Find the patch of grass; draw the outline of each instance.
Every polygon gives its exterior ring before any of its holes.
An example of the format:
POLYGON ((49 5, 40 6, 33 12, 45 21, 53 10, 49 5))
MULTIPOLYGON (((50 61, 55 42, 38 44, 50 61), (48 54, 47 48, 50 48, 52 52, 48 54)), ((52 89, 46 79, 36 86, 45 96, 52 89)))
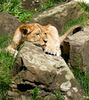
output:
POLYGON ((82 10, 83 9, 85 11, 89 12, 89 4, 87 4, 83 2, 79 3, 79 4, 82 10))
POLYGON ((43 11, 48 9, 56 5, 57 4, 61 3, 67 0, 48 0, 48 1, 40 5, 40 8, 39 6, 38 11, 43 11))
POLYGON ((71 27, 75 25, 79 25, 83 26, 87 25, 87 22, 89 25, 88 21, 89 23, 89 4, 85 4, 84 2, 79 3, 81 2, 78 3, 80 8, 81 9, 85 12, 83 14, 79 16, 79 18, 69 20, 64 26, 64 31, 60 34, 63 34, 65 32, 71 27))
POLYGON ((74 69, 73 67, 73 72, 75 76, 79 82, 82 88, 85 92, 86 96, 86 99, 89 100, 89 74, 84 72, 80 69, 78 68, 80 67, 75 67, 74 69))
POLYGON ((25 10, 22 6, 22 0, 0 0, 0 12, 6 12, 11 14, 17 17, 21 22, 30 21, 35 13, 37 13, 41 11, 46 10, 51 7, 55 6, 55 4, 58 4, 59 2, 63 2, 66 0, 49 0, 46 2, 42 4, 41 4, 39 8, 37 8, 36 12, 35 9, 31 10, 25 10))
MULTIPOLYGON (((39 93, 41 92, 39 88, 37 87, 35 87, 32 91, 32 96, 31 100, 40 100, 38 99, 42 100, 40 99, 44 100, 42 98, 44 97, 40 98, 39 93)), ((61 95, 60 91, 55 91, 54 96, 56 97, 55 100, 63 100, 61 95)), ((50 96, 46 96, 45 100, 50 100, 50 96)))
POLYGON ((56 92, 55 94, 56 100, 63 100, 63 99, 60 92, 56 92))
POLYGON ((40 6, 38 10, 41 11, 47 10, 49 8, 53 7, 54 3, 52 1, 54 0, 50 1, 52 0, 48 0, 47 2, 41 5, 40 6), (41 8, 41 9, 40 10, 40 8, 41 8))
POLYGON ((87 12, 83 13, 79 18, 69 20, 64 26, 64 29, 62 33, 60 34, 63 34, 65 32, 71 27, 75 25, 79 25, 83 26, 87 25, 89 18, 89 13, 85 13, 87 12))
POLYGON ((32 16, 33 16, 33 12, 29 10, 30 11, 23 9, 22 4, 22 0, 5 0, 1 2, 0 5, 0 11, 3 12, 7 12, 15 16, 21 21, 22 21, 22 22, 31 20, 32 16))
POLYGON ((35 87, 32 92, 32 100, 38 100, 38 97, 40 90, 38 87, 35 87))
POLYGON ((84 72, 81 67, 82 60, 81 59, 81 55, 80 54, 76 54, 74 57, 74 63, 75 61, 74 67, 73 65, 71 69, 74 74, 75 78, 77 79, 80 84, 81 88, 84 90, 85 94, 87 100, 89 100, 89 73, 84 72))
POLYGON ((4 51, 0 51, 0 95, 3 99, 3 96, 5 98, 8 88, 9 90, 9 85, 11 82, 11 68, 14 61, 13 57, 8 53, 7 53, 4 51))
POLYGON ((0 96, 1 100, 7 100, 5 99, 7 92, 8 88, 9 90, 9 85, 11 82, 11 72, 12 66, 14 62, 14 58, 8 53, 3 49, 7 46, 8 42, 8 40, 9 40, 7 36, 1 36, 0 39, 0 96))
POLYGON ((10 72, 13 61, 13 57, 8 53, 7 53, 4 51, 0 51, 0 94, 2 97, 6 96, 6 93, 9 88, 9 85, 11 81, 11 73, 10 72))
POLYGON ((0 47, 1 49, 4 48, 9 44, 11 37, 9 36, 3 35, 5 36, 0 36, 0 47))

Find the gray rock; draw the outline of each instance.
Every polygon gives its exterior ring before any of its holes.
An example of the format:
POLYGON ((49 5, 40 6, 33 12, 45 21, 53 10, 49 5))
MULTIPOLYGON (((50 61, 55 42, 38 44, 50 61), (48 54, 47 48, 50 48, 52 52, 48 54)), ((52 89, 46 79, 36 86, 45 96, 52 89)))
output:
POLYGON ((69 56, 70 60, 70 63, 72 67, 78 67, 84 71, 89 73, 89 26, 87 26, 83 29, 85 30, 83 31, 78 32, 73 35, 69 36, 69 40, 68 40, 70 45, 69 49, 70 47, 70 53, 69 51, 70 58, 69 56))
POLYGON ((69 20, 74 19, 79 17, 83 12, 79 7, 78 3, 74 1, 73 1, 60 5, 56 6, 48 10, 43 12, 40 14, 39 13, 37 17, 37 14, 33 19, 33 21, 38 22, 44 25, 47 24, 51 24, 55 26, 56 26, 57 30, 58 28, 59 33, 63 31, 64 27, 64 24, 68 22, 69 20))
POLYGON ((4 35, 5 33, 5 35, 10 34, 8 35, 14 34, 15 31, 18 25, 19 27, 20 23, 17 19, 17 18, 7 13, 1 12, 0 13, 0 35, 4 35))
MULTIPOLYGON (((85 100, 83 91, 82 91, 73 74, 65 62, 62 57, 58 57, 45 54, 41 48, 34 45, 29 42, 25 42, 23 46, 22 46, 20 51, 17 57, 16 63, 15 64, 13 68, 13 82, 16 86, 17 84, 17 90, 19 89, 21 92, 23 89, 27 89, 25 90, 24 91, 24 95, 26 94, 27 96, 26 91, 31 91, 33 88, 38 87, 40 90, 40 94, 38 95, 42 97, 40 98, 52 98, 52 97, 56 98, 55 95, 55 91, 61 91, 62 95, 64 99, 62 100, 85 100)), ((49 100, 53 100, 52 99, 49 99, 49 100)), ((57 99, 53 99, 54 100, 56 100, 57 99)), ((45 100, 47 99, 42 99, 45 100)), ((27 98, 26 100, 28 100, 27 98)), ((30 94, 31 96, 31 93, 30 94)))

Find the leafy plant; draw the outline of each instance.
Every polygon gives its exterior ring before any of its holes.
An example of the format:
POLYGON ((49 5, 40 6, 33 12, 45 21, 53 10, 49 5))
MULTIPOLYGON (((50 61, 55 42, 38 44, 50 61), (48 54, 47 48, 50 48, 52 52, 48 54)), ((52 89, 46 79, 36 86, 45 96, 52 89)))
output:
POLYGON ((60 92, 56 92, 55 94, 56 98, 56 100, 63 100, 60 92))
POLYGON ((39 88, 35 87, 37 88, 34 88, 32 92, 33 96, 32 95, 32 100, 38 100, 39 90, 40 92, 39 88))

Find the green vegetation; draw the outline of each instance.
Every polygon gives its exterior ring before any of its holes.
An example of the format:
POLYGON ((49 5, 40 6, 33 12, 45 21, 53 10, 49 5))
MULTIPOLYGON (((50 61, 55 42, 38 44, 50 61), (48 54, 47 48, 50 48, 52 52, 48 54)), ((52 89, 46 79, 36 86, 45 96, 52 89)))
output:
POLYGON ((79 25, 84 26, 88 24, 89 24, 88 21, 89 23, 89 5, 88 5, 84 3, 79 3, 79 7, 84 11, 83 15, 82 13, 79 18, 69 20, 64 26, 64 29, 62 33, 60 34, 63 34, 65 32, 71 27, 75 25, 79 25))
POLYGON ((0 48, 4 48, 3 49, 9 44, 10 40, 10 38, 12 37, 8 36, 4 35, 6 36, 0 36, 0 48))
POLYGON ((2 100, 6 100, 5 96, 6 97, 7 90, 9 89, 9 85, 11 82, 11 68, 14 61, 14 58, 8 53, 4 50, 4 49, 8 43, 8 39, 9 40, 7 36, 2 37, 1 35, 0 40, 0 99, 2 100))
POLYGON ((36 12, 35 9, 29 10, 25 10, 22 6, 22 2, 21 1, 23 0, 0 0, 0 12, 6 12, 11 14, 17 17, 21 22, 30 21, 32 18, 34 14, 47 9, 51 7, 55 6, 55 4, 65 1, 66 0, 49 0, 46 2, 42 4, 41 4, 39 8, 37 8, 36 12))
POLYGON ((48 1, 40 5, 40 8, 39 6, 38 11, 43 11, 48 9, 58 4, 58 3, 62 3, 67 0, 48 0, 48 1))
POLYGON ((81 87, 84 91, 86 96, 86 99, 89 100, 89 73, 84 72, 81 67, 82 59, 81 60, 81 55, 80 54, 76 54, 74 57, 74 60, 75 64, 76 65, 72 66, 72 70, 74 74, 74 75, 79 82, 81 86, 81 87))
POLYGON ((64 29, 62 33, 60 34, 63 34, 65 32, 71 27, 75 25, 79 25, 84 26, 88 24, 89 14, 89 13, 86 12, 84 13, 78 18, 69 20, 64 26, 64 29))
POLYGON ((6 12, 11 14, 17 17, 20 21, 25 22, 23 21, 30 20, 32 18, 33 12, 31 11, 26 10, 22 8, 22 2, 21 1, 23 0, 5 0, 3 1, 4 0, 0 1, 0 11, 2 12, 6 12))
POLYGON ((82 88, 85 92, 86 96, 86 99, 89 100, 89 74, 84 72, 80 69, 78 68, 80 67, 77 67, 73 68, 73 71, 75 76, 78 80, 79 81, 82 88))
POLYGON ((32 94, 32 100, 39 100, 38 97, 40 90, 40 89, 36 87, 36 88, 33 89, 32 94))
MULTIPOLYGON (((40 97, 40 100, 41 100, 40 95, 39 97, 40 90, 37 86, 36 88, 34 88, 32 92, 32 96, 31 100, 39 100, 40 97)), ((55 92, 55 94, 56 100, 63 100, 61 96, 61 94, 58 90, 58 92, 55 92)), ((47 95, 46 100, 50 100, 50 96, 48 96, 47 95)))
POLYGON ((89 4, 85 4, 84 2, 80 3, 79 4, 82 10, 83 9, 84 11, 88 11, 89 13, 89 4))
POLYGON ((87 23, 89 15, 88 13, 83 13, 85 14, 82 14, 79 18, 75 19, 68 20, 70 21, 66 23, 64 27, 64 30, 68 30, 69 28, 70 27, 76 25, 80 25, 85 26, 87 23))
POLYGON ((60 92, 59 91, 55 93, 56 100, 63 100, 63 99, 60 92))
POLYGON ((11 82, 11 70, 10 72, 12 64, 14 60, 13 59, 13 58, 10 54, 5 52, 6 51, 0 51, 0 97, 3 98, 4 97, 5 99, 8 88, 9 90, 9 85, 11 82))
MULTIPOLYGON (((40 90, 38 87, 35 87, 32 91, 32 96, 31 100, 40 100, 38 99, 42 100, 40 99, 44 100, 42 98, 44 98, 39 96, 39 95, 41 91, 40 90)), ((55 100, 63 100, 61 96, 61 94, 58 90, 57 92, 54 93, 56 94, 54 94, 56 98, 55 100)), ((46 99, 45 100, 50 100, 50 96, 46 96, 46 99)))

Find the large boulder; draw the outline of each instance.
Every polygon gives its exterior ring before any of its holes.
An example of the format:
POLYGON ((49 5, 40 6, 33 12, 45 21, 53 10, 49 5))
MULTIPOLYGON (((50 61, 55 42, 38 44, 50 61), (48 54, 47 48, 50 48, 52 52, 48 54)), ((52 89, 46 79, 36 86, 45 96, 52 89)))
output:
POLYGON ((24 45, 22 45, 21 49, 17 57, 17 59, 15 64, 13 68, 13 81, 11 85, 12 89, 12 92, 8 91, 8 95, 12 97, 16 100, 18 100, 14 98, 19 98, 19 99, 23 100, 24 99, 21 99, 22 97, 25 98, 24 100, 31 100, 32 99, 28 99, 32 96, 32 92, 31 91, 36 87, 38 87, 40 91, 38 95, 39 100, 48 100, 47 98, 49 98, 49 100, 56 100, 57 94, 55 97, 55 94, 61 92, 63 100, 85 100, 84 94, 76 80, 73 74, 65 62, 62 57, 58 57, 45 54, 41 48, 34 45, 29 42, 25 42, 24 45), (19 90, 22 92, 17 92, 19 90))
POLYGON ((33 19, 33 21, 38 22, 44 25, 47 24, 51 24, 55 26, 56 26, 57 30, 58 28, 59 33, 63 31, 65 23, 67 23, 69 20, 74 19, 79 17, 83 12, 80 8, 77 2, 73 1, 60 5, 58 5, 50 9, 39 14, 38 13, 38 17, 37 14, 33 19))
POLYGON ((19 27, 20 23, 17 19, 17 18, 7 13, 1 12, 0 13, 0 35, 5 35, 10 34, 10 35, 14 33, 18 25, 19 27))
POLYGON ((64 48, 67 48, 69 52, 66 52, 66 49, 64 52, 69 55, 69 60, 72 67, 76 68, 77 67, 84 71, 89 73, 89 26, 86 26, 83 31, 80 31, 70 36, 69 35, 69 40, 65 41, 64 46, 64 48))

